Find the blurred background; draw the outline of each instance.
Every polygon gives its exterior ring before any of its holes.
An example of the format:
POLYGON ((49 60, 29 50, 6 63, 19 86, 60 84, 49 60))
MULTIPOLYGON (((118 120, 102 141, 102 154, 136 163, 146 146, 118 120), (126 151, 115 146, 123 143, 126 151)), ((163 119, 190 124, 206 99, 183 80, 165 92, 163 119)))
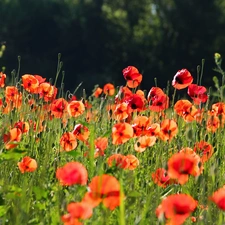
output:
POLYGON ((17 56, 21 56, 21 75, 26 73, 35 74, 54 79, 56 72, 58 52, 62 54, 63 68, 65 72, 65 90, 73 91, 82 81, 81 89, 85 88, 89 94, 97 83, 101 86, 108 82, 118 85, 126 85, 122 73, 122 69, 130 65, 136 66, 143 75, 142 89, 148 90, 155 85, 154 78, 157 78, 158 87, 165 88, 179 69, 186 68, 191 72, 196 82, 197 66, 201 64, 202 59, 205 59, 204 74, 202 84, 208 86, 213 85, 212 77, 218 74, 212 69, 215 68, 214 59, 214 53, 218 52, 225 57, 225 0, 134 0, 0 0, 0 43, 6 43, 4 57, 0 59, 0 67, 6 66, 5 72, 9 77, 12 70, 18 68, 17 56))

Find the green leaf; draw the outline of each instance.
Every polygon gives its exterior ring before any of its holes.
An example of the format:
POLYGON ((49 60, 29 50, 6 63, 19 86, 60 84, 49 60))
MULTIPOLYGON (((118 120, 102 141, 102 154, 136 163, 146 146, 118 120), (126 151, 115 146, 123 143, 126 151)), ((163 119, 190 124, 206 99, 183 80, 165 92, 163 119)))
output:
POLYGON ((140 193, 141 192, 136 191, 132 191, 128 193, 127 197, 141 197, 144 195, 140 193))
POLYGON ((80 155, 80 152, 79 152, 75 150, 71 150, 73 151, 66 152, 66 154, 72 156, 74 158, 75 158, 80 155))
POLYGON ((0 218, 6 214, 8 209, 7 208, 5 205, 1 205, 0 208, 0 218))

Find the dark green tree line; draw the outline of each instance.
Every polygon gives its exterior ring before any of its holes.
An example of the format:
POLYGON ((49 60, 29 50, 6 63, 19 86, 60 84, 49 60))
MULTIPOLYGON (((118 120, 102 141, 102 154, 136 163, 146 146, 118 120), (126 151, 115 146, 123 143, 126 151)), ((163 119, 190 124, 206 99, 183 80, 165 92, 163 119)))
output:
POLYGON ((214 65, 213 58, 214 52, 225 53, 223 28, 225 27, 225 0, 208 1, 198 0, 142 0, 138 1, 134 0, 41 0, 37 1, 29 0, 0 0, 0 42, 6 42, 7 49, 0 62, 0 66, 5 66, 7 74, 18 67, 17 56, 21 55, 21 73, 39 74, 46 77, 55 77, 58 52, 62 53, 63 69, 65 73, 65 88, 73 91, 79 83, 83 81, 83 87, 90 91, 97 83, 101 85, 107 82, 112 82, 118 85, 125 84, 121 72, 123 68, 129 65, 135 65, 143 74, 144 78, 142 88, 147 89, 154 85, 154 77, 156 77, 159 85, 165 87, 167 83, 179 69, 187 68, 196 76, 196 68, 203 58, 206 59, 204 81, 205 85, 211 85, 214 65))

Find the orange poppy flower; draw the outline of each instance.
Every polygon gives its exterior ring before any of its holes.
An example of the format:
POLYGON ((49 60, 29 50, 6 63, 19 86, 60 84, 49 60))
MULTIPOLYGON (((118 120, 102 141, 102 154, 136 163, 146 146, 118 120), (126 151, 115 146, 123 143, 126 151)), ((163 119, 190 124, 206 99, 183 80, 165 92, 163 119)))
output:
POLYGON ((19 128, 22 132, 23 133, 28 133, 29 131, 29 127, 30 127, 28 122, 24 122, 20 121, 18 123, 17 121, 14 125, 14 128, 19 128))
POLYGON ((131 154, 126 156, 125 156, 129 163, 128 164, 128 168, 129 170, 133 170, 137 168, 139 166, 139 162, 138 158, 131 154))
POLYGON ((177 179, 178 183, 179 183, 182 185, 186 183, 188 181, 189 175, 195 176, 199 176, 202 171, 202 168, 200 164, 200 157, 196 154, 191 154, 187 152, 183 151, 185 152, 180 152, 173 155, 168 161, 168 175, 173 179, 177 179))
POLYGON ((172 86, 176 89, 181 90, 179 89, 183 89, 187 87, 193 82, 193 78, 190 72, 186 69, 181 69, 183 70, 179 70, 175 75, 172 81, 172 86))
POLYGON ((174 194, 169 196, 162 200, 162 203, 158 206, 156 210, 156 214, 158 218, 162 218, 165 217, 170 225, 182 225, 185 221, 196 208, 198 203, 197 201, 193 199, 190 195, 184 194, 174 194))
POLYGON ((64 225, 82 225, 82 224, 77 218, 73 218, 70 214, 66 214, 62 216, 61 219, 64 225))
POLYGON ((215 115, 219 116, 217 115, 225 115, 225 103, 221 102, 217 102, 219 103, 214 103, 212 106, 212 111, 215 115))
POLYGON ((205 103, 208 99, 208 95, 206 94, 207 90, 204 86, 199 86, 196 84, 190 84, 188 87, 188 92, 187 92, 188 94, 192 99, 196 105, 199 105, 201 103, 205 103))
POLYGON ((149 126, 147 126, 146 131, 146 135, 151 136, 158 136, 158 135, 160 132, 160 124, 156 123, 154 123, 149 126))
POLYGON ((127 82, 127 86, 130 88, 135 88, 141 83, 142 79, 142 74, 140 74, 137 68, 133 66, 129 66, 125 68, 122 72, 124 77, 127 82))
POLYGON ((224 211, 225 211, 225 188, 223 187, 214 192, 212 196, 208 198, 212 201, 217 205, 217 207, 224 211))
POLYGON ((104 85, 103 90, 104 94, 109 96, 113 96, 115 92, 115 88, 113 84, 109 83, 108 83, 104 85))
POLYGON ((203 163, 209 160, 209 158, 213 155, 214 149, 213 151, 213 146, 210 144, 204 141, 199 141, 201 142, 196 142, 193 149, 198 155, 199 153, 200 159, 201 157, 201 162, 203 163))
POLYGON ((120 121, 125 119, 128 118, 129 114, 128 105, 128 103, 123 102, 121 103, 116 105, 116 107, 114 111, 113 112, 113 117, 116 119, 114 120, 120 121))
POLYGON ((88 177, 88 173, 85 167, 81 163, 77 162, 68 162, 70 163, 66 163, 63 167, 58 168, 56 172, 56 177, 60 182, 61 185, 65 186, 69 186, 77 184, 82 185, 86 185, 87 183, 88 177))
POLYGON ((65 133, 64 133, 60 139, 60 145, 62 148, 62 149, 66 151, 70 151, 74 150, 77 146, 77 142, 76 137, 72 132, 67 132, 65 133))
POLYGON ((44 82, 40 84, 38 89, 38 93, 40 97, 40 98, 44 98, 44 99, 46 102, 54 100, 57 94, 57 89, 56 87, 51 85, 51 84, 47 82, 44 82))
POLYGON ((154 136, 145 136, 147 135, 139 137, 137 141, 134 146, 135 151, 140 152, 141 152, 145 151, 147 147, 150 147, 154 145, 156 141, 156 137, 154 136))
POLYGON ((133 119, 132 126, 132 127, 134 131, 134 136, 138 136, 145 135, 146 133, 147 128, 150 124, 151 122, 151 118, 149 118, 146 116, 137 116, 133 119))
POLYGON ((3 135, 3 140, 5 144, 5 148, 7 149, 11 149, 16 147, 21 140, 22 136, 22 131, 18 128, 12 128, 8 133, 3 135))
POLYGON ((104 156, 104 152, 108 146, 108 138, 106 137, 101 137, 97 138, 94 142, 95 144, 95 151, 94 156, 96 157, 100 156, 104 156))
POLYGON ((90 133, 89 129, 85 126, 81 124, 77 124, 76 126, 75 124, 74 130, 72 132, 78 140, 85 142, 89 137, 90 133))
POLYGON ((23 158, 21 162, 17 162, 19 163, 17 164, 19 169, 21 173, 30 172, 34 172, 37 168, 37 163, 35 159, 31 158, 28 156, 27 156, 23 158))
POLYGON ((168 171, 163 168, 161 168, 157 169, 153 174, 152 172, 152 176, 153 182, 159 186, 164 188, 171 184, 173 184, 177 182, 169 176, 167 172, 168 171))
POLYGON ((37 78, 36 79, 33 75, 27 74, 26 74, 22 76, 22 85, 24 88, 24 89, 30 93, 38 93, 39 82, 37 78))
POLYGON ((103 90, 102 88, 98 87, 97 87, 93 94, 93 96, 95 96, 97 98, 102 94, 103 90))
POLYGON ((115 154, 111 155, 107 160, 107 164, 109 165, 109 167, 116 165, 115 166, 119 168, 126 169, 129 167, 130 163, 129 159, 125 156, 121 154, 115 154))
POLYGON ((82 219, 83 220, 87 219, 91 217, 93 212, 93 209, 88 203, 84 202, 72 202, 67 205, 67 210, 69 214, 72 218, 82 219))
POLYGON ((207 131, 214 133, 216 132, 216 131, 220 126, 220 120, 218 116, 209 116, 209 118, 207 120, 206 125, 207 131))
POLYGON ((174 120, 170 119, 166 119, 162 121, 160 125, 160 131, 159 135, 160 139, 162 139, 164 141, 171 141, 173 138, 178 132, 178 128, 177 124, 174 120))
POLYGON ((116 145, 122 144, 126 142, 131 138, 133 137, 133 129, 131 125, 127 123, 118 123, 114 125, 112 129, 112 143, 116 145))
POLYGON ((18 96, 19 92, 17 88, 13 86, 7 86, 5 90, 5 97, 7 102, 11 102, 10 101, 14 102, 16 100, 16 96, 18 96))
POLYGON ((190 122, 196 119, 196 117, 199 112, 196 108, 190 101, 186 100, 179 100, 175 103, 174 107, 174 111, 180 116, 187 122, 190 122))
POLYGON ((60 99, 56 99, 52 102, 50 107, 51 113, 55 118, 61 118, 67 114, 67 108, 68 102, 63 98, 58 98, 60 99))
POLYGON ((5 85, 6 74, 5 74, 2 72, 0 72, 0 86, 2 89, 5 85))
POLYGON ((143 91, 139 89, 139 90, 136 91, 136 94, 142 97, 142 99, 147 100, 145 99, 145 95, 144 91, 143 91))
POLYGON ((102 201, 103 205, 111 210, 113 210, 118 206, 120 205, 120 198, 123 196, 120 196, 120 184, 118 180, 114 177, 110 175, 106 174, 104 174, 100 176, 96 176, 93 178, 88 186, 90 191, 86 194, 83 200, 83 201, 88 203, 94 207, 98 205, 102 201))
POLYGON ((83 103, 81 102, 83 101, 79 101, 73 100, 75 101, 71 101, 68 105, 67 108, 69 115, 76 118, 77 117, 83 114, 85 110, 85 107, 83 103))
POLYGON ((212 109, 210 113, 211 116, 218 116, 220 120, 220 124, 223 128, 225 120, 225 103, 221 102, 217 102, 219 103, 216 103, 212 105, 212 109))

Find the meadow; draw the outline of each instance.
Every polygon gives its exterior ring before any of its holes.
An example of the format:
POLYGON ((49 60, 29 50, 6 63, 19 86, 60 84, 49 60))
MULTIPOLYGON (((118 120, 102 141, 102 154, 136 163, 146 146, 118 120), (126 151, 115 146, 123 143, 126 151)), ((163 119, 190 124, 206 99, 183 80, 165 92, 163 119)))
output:
POLYGON ((0 224, 29 224, 100 225, 140 225, 165 224, 170 225, 193 224, 211 224, 220 225, 225 224, 225 147, 224 130, 225 114, 224 91, 224 72, 221 67, 222 59, 220 55, 215 53, 215 66, 219 76, 213 78, 215 91, 200 85, 204 76, 202 64, 194 76, 186 69, 181 69, 171 76, 171 80, 167 88, 162 90, 159 83, 145 91, 140 88, 143 76, 135 66, 121 67, 121 74, 124 78, 124 86, 117 86, 112 82, 100 87, 96 85, 91 96, 86 96, 85 89, 81 98, 76 97, 77 88, 73 93, 64 90, 63 83, 64 78, 62 74, 60 56, 55 79, 48 80, 39 74, 20 74, 19 69, 10 75, 0 72, 0 131, 1 135, 0 150, 0 224), (56 83, 62 83, 57 88, 56 83), (186 95, 180 95, 184 90, 186 95))

